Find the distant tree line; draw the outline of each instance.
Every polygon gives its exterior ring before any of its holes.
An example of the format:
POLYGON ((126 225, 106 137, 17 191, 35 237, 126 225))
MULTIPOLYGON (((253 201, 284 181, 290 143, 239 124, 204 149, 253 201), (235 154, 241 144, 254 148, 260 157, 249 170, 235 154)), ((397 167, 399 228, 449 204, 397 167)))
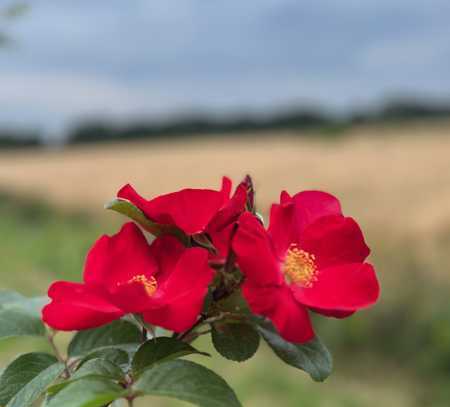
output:
POLYGON ((316 130, 328 135, 338 134, 343 130, 354 124, 397 122, 419 119, 450 118, 450 104, 444 105, 404 100, 396 100, 385 104, 379 109, 369 109, 365 111, 355 112, 347 117, 338 117, 320 110, 309 110, 301 109, 284 112, 268 117, 261 116, 233 117, 226 119, 215 119, 207 116, 201 117, 187 117, 183 119, 176 119, 164 122, 150 121, 135 122, 123 125, 115 124, 105 120, 96 120, 82 123, 70 131, 68 135, 68 143, 72 144, 105 141, 140 139, 153 139, 170 137, 186 137, 205 134, 211 135, 223 133, 241 135, 246 132, 255 132, 269 130, 316 130))
POLYGON ((44 145, 42 134, 36 131, 30 130, 19 130, 15 129, 1 130, 0 128, 0 149, 9 148, 15 148, 38 147, 44 145))
POLYGON ((274 129, 303 128, 317 128, 329 124, 331 119, 322 113, 311 111, 301 111, 281 115, 268 119, 257 117, 235 117, 227 119, 217 119, 206 116, 180 118, 164 122, 148 121, 135 122, 123 125, 119 125, 106 121, 98 120, 82 123, 71 131, 68 138, 68 143, 80 143, 102 141, 156 138, 169 136, 174 137, 189 137, 193 135, 208 135, 228 133, 237 133, 258 131, 274 129))
MULTIPOLYGON (((450 105, 428 103, 409 100, 397 100, 384 104, 381 108, 355 112, 346 117, 338 117, 320 110, 305 109, 291 110, 269 116, 245 116, 220 119, 209 116, 189 116, 182 118, 176 118, 162 122, 146 120, 136 121, 125 124, 119 124, 106 119, 91 120, 82 122, 70 129, 65 140, 68 145, 94 142, 123 141, 138 139, 154 139, 172 137, 190 137, 194 135, 234 134, 239 135, 246 132, 259 132, 267 130, 307 130, 316 131, 329 136, 339 134, 345 129, 356 124, 372 124, 391 122, 400 122, 441 118, 450 118, 450 105)), ((34 147, 43 145, 43 135, 33 131, 0 131, 0 147, 34 147)))

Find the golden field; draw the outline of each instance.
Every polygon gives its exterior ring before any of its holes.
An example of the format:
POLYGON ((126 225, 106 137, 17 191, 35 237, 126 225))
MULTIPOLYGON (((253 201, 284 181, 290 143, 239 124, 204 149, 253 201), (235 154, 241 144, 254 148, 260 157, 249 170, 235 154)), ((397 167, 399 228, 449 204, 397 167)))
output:
POLYGON ((95 145, 38 151, 0 152, 0 189, 27 196, 33 195, 65 208, 86 210, 95 214, 100 214, 104 203, 110 200, 121 185, 130 181, 144 196, 148 197, 185 187, 219 187, 221 175, 229 175, 236 183, 247 173, 252 175, 256 185, 259 210, 266 214, 271 202, 277 200, 280 190, 285 189, 292 193, 304 189, 321 189, 334 193, 341 199, 345 212, 357 218, 368 233, 398 234, 409 237, 433 236, 448 232, 450 224, 450 123, 442 123, 355 128, 337 139, 321 137, 302 137, 298 134, 289 132, 266 134, 258 137, 204 138, 175 141, 141 142, 95 145))

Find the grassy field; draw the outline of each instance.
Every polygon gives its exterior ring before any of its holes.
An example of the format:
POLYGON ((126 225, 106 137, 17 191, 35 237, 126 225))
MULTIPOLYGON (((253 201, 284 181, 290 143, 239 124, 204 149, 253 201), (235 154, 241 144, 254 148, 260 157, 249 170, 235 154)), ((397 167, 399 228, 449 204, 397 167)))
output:
MULTIPOLYGON (((264 214, 283 187, 292 193, 307 188, 328 190, 340 197, 345 211, 359 220, 366 234, 383 287, 382 299, 376 307, 344 321, 318 320, 318 332, 336 356, 334 376, 324 384, 313 384, 302 374, 277 362, 268 349, 263 348, 257 356, 237 369, 216 356, 207 363, 222 374, 237 390, 245 406, 348 406, 446 406, 450 401, 450 308, 448 300, 450 278, 450 123, 395 127, 357 128, 340 139, 300 138, 295 134, 271 134, 258 139, 219 139, 79 147, 69 150, 14 152, 0 152, 0 229, 3 239, 0 249, 1 286, 16 289, 28 294, 41 294, 52 280, 61 278, 80 279, 85 251, 101 232, 112 233, 122 221, 119 216, 102 210, 103 203, 109 200, 123 183, 131 182, 143 193, 150 196, 185 186, 218 186, 221 174, 231 175, 237 182, 245 173, 251 173, 256 181, 258 206, 264 214)), ((0 348, 0 365, 9 360, 14 343, 9 342, 0 348)), ((161 401, 158 406, 185 405, 161 401)))

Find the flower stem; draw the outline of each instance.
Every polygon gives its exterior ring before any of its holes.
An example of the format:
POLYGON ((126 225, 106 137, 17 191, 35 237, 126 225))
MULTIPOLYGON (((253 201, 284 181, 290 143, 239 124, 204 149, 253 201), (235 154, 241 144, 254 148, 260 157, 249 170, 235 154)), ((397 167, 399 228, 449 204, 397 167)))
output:
POLYGON ((183 340, 185 338, 197 328, 201 325, 203 324, 207 317, 206 315, 202 314, 195 324, 189 329, 183 333, 181 333, 178 337, 179 340, 183 340))
POLYGON ((70 373, 68 368, 67 361, 62 355, 56 345, 54 339, 58 331, 52 331, 48 333, 47 338, 52 349, 55 355, 59 362, 64 364, 65 368, 64 370, 66 378, 70 377, 70 373))

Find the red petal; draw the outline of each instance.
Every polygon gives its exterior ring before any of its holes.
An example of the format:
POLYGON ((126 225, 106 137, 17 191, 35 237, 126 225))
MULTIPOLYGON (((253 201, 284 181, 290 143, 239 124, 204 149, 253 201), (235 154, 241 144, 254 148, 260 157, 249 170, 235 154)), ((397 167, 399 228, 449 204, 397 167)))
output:
POLYGON ((208 230, 208 234, 213 244, 217 251, 217 254, 210 254, 210 259, 218 262, 221 261, 223 262, 226 258, 231 247, 231 240, 235 225, 233 222, 224 228, 217 230, 208 230))
POLYGON ((214 246, 219 253, 215 256, 211 256, 212 259, 218 260, 226 258, 231 245, 231 236, 235 222, 237 221, 239 217, 246 209, 248 186, 247 182, 243 181, 238 186, 233 196, 218 213, 217 213, 209 224, 206 231, 211 239, 214 246))
POLYGON ((280 195, 280 204, 285 204, 293 201, 293 198, 291 197, 287 191, 283 190, 280 195))
POLYGON ((100 238, 90 251, 87 258, 84 275, 85 283, 100 285, 108 291, 110 300, 126 312, 140 312, 144 309, 154 306, 152 299, 143 283, 136 281, 136 279, 146 279, 150 281, 152 276, 157 272, 158 268, 156 261, 153 257, 146 239, 142 232, 133 222, 124 225, 118 234, 111 237, 107 236, 100 238))
POLYGON ((101 311, 107 313, 112 313, 121 311, 107 299, 107 293, 100 287, 93 286, 79 283, 64 281, 56 281, 49 287, 48 296, 53 300, 60 302, 68 302, 74 305, 101 311))
POLYGON ((124 313, 118 308, 99 295, 98 290, 82 284, 60 281, 52 284, 49 290, 49 297, 52 298, 52 302, 44 307, 42 314, 43 321, 54 329, 67 331, 87 329, 97 327, 103 325, 121 317, 124 313))
POLYGON ((57 330, 64 331, 75 331, 99 327, 122 317, 124 313, 110 314, 104 313, 87 308, 77 306, 67 303, 53 301, 53 302, 45 306, 42 312, 42 317, 44 322, 51 327, 57 330))
POLYGON ((231 223, 236 221, 240 215, 245 209, 247 198, 247 188, 246 184, 242 183, 238 185, 233 196, 225 205, 214 217, 211 221, 208 227, 207 231, 219 231, 227 226, 231 223))
POLYGON ((133 188, 128 185, 124 187, 119 191, 118 196, 129 200, 145 213, 151 220, 159 224, 172 225, 176 226, 187 234, 193 234, 203 232, 208 224, 224 203, 224 194, 226 194, 226 186, 227 182, 225 181, 224 192, 205 189, 184 189, 177 192, 162 195, 148 201, 139 196, 133 188))
POLYGON ((136 224, 130 222, 123 225, 118 233, 112 236, 103 236, 96 242, 89 252, 86 261, 84 273, 84 279, 86 283, 93 283, 105 286, 109 289, 113 289, 129 281, 135 276, 144 275, 149 277, 157 271, 157 264, 151 254, 148 243, 142 232, 136 224))
POLYGON ((222 180, 221 192, 223 199, 223 204, 225 204, 230 199, 230 195, 232 186, 232 182, 231 179, 225 176, 221 178, 223 179, 222 180))
POLYGON ((335 215, 342 215, 341 207, 337 198, 330 194, 319 191, 305 191, 298 193, 292 198, 295 205, 296 226, 298 231, 298 236, 300 236, 303 231, 307 226, 324 216, 335 215))
POLYGON ((304 250, 316 256, 316 264, 319 269, 346 263, 362 263, 370 253, 370 250, 366 244, 361 230, 356 222, 352 218, 348 218, 338 215, 321 218, 306 228, 300 238, 300 247, 304 250))
POLYGON ((354 311, 348 311, 330 310, 326 310, 315 308, 310 308, 311 311, 315 312, 324 316, 337 318, 340 319, 346 318, 354 314, 356 312, 354 311))
POLYGON ((137 193, 137 191, 129 184, 127 184, 121 188, 117 193, 117 197, 125 199, 131 202, 132 203, 142 211, 145 213, 144 209, 148 202, 148 200, 147 200, 137 193))
POLYGON ((270 225, 268 229, 268 232, 279 260, 283 260, 286 252, 289 248, 291 244, 297 240, 297 232, 295 222, 295 208, 292 202, 286 201, 282 204, 273 204, 271 208, 270 217, 270 225))
POLYGON ((170 330, 177 332, 181 332, 190 328, 196 321, 203 307, 204 299, 208 291, 207 287, 199 287, 194 290, 190 291, 189 294, 175 300, 164 307, 148 311, 143 314, 144 320, 149 323, 170 330))
POLYGON ((190 249, 185 249, 183 253, 179 258, 178 262, 174 265, 172 269, 163 269, 157 276, 159 285, 156 297, 165 304, 169 304, 189 294, 193 291, 200 292, 205 292, 214 275, 214 271, 208 266, 208 254, 207 250, 200 248, 192 248, 190 249))
POLYGON ((246 277, 253 284, 260 285, 281 284, 283 277, 280 269, 280 265, 276 258, 268 235, 258 219, 249 212, 245 212, 240 216, 238 229, 234 237, 232 244, 233 249, 237 257, 237 262, 241 270, 246 277))
POLYGON ((284 285, 277 287, 260 287, 245 283, 243 289, 243 295, 247 300, 252 311, 256 314, 262 315, 270 319, 273 323, 282 337, 289 342, 299 343, 303 343, 313 339, 314 333, 307 308, 297 302, 288 287, 284 285))
POLYGON ((163 235, 157 238, 151 243, 150 248, 150 252, 152 256, 155 260, 158 266, 158 275, 162 274, 167 275, 171 273, 174 269, 177 263, 182 255, 186 249, 184 245, 176 238, 170 235, 163 235))
POLYGON ((370 306, 376 302, 379 296, 379 286, 374 269, 369 263, 353 263, 319 270, 316 280, 310 288, 306 288, 292 285, 290 286, 294 293, 296 299, 301 303, 309 307, 319 310, 326 311, 330 310, 334 312, 339 311, 353 311, 370 306))

